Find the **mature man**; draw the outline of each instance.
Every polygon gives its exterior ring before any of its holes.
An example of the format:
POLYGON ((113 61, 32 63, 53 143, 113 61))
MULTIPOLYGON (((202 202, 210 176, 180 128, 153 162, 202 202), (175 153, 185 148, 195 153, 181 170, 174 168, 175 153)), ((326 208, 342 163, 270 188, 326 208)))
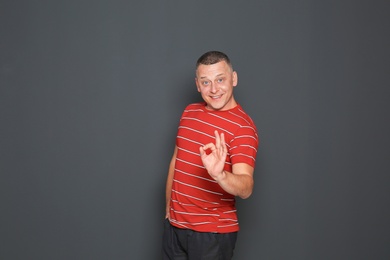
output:
POLYGON ((195 84, 205 102, 188 105, 183 112, 178 129, 175 149, 169 167, 166 188, 166 220, 164 229, 163 254, 163 259, 231 259, 235 245, 239 228, 235 205, 235 196, 245 199, 251 195, 254 183, 253 175, 258 144, 258 137, 256 127, 252 120, 234 98, 233 89, 237 86, 238 78, 227 55, 217 51, 212 51, 204 54, 197 60, 195 84))

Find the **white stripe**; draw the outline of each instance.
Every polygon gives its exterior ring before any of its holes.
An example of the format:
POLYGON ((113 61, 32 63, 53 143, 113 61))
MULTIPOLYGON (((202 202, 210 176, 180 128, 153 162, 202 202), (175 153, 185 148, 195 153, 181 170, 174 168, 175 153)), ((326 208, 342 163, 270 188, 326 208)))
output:
POLYGON ((183 224, 182 224, 176 220, 174 219, 170 219, 170 221, 176 224, 180 225, 184 228, 189 229, 189 227, 183 224))
POLYGON ((227 119, 222 117, 215 114, 207 113, 215 117, 219 118, 223 120, 239 126, 242 127, 242 125, 238 123, 227 119))
POLYGON ((185 224, 195 226, 200 225, 211 224, 214 222, 196 222, 192 223, 188 222, 176 222, 174 223, 183 224, 181 225, 185 224))
POLYGON ((182 196, 187 197, 200 201, 205 202, 210 204, 219 205, 220 203, 212 201, 209 201, 202 199, 192 196, 191 196, 187 194, 182 193, 173 189, 172 188, 172 192, 174 192, 182 196))
POLYGON ((194 164, 184 160, 177 158, 176 159, 176 160, 190 165, 195 166, 200 168, 205 169, 205 167, 200 165, 194 164))
POLYGON ((210 214, 194 213, 188 212, 176 211, 173 209, 171 210, 177 214, 189 215, 198 216, 214 216, 218 217, 220 215, 218 214, 210 214))
POLYGON ((230 157, 232 158, 236 156, 242 156, 250 158, 255 161, 255 158, 252 156, 247 155, 242 153, 237 153, 239 154, 235 154, 230 157))
POLYGON ((225 227, 238 225, 238 222, 233 224, 227 225, 216 226, 219 228, 225 227))
POLYGON ((238 146, 235 146, 231 148, 231 150, 236 149, 240 147, 248 147, 256 151, 257 153, 257 149, 254 147, 250 145, 242 145, 238 146))
POLYGON ((179 150, 189 153, 196 155, 199 155, 199 153, 196 153, 189 150, 178 147, 179 150))
POLYGON ((172 222, 177 224, 180 225, 184 226, 187 225, 194 225, 192 226, 196 225, 211 224, 214 222, 193 222, 195 223, 187 222, 181 222, 174 219, 171 219, 172 222))
POLYGON ((187 208, 187 206, 189 207, 193 207, 196 205, 192 204, 183 203, 173 199, 171 199, 171 202, 176 203, 180 205, 186 206, 187 208))
POLYGON ((247 126, 245 125, 241 127, 244 128, 248 128, 254 131, 255 132, 256 132, 255 128, 251 126, 247 126))
POLYGON ((179 181, 175 179, 174 178, 174 182, 176 182, 186 186, 190 187, 206 192, 222 196, 224 194, 220 193, 211 191, 204 189, 201 188, 193 185, 190 185, 186 183, 179 181))
POLYGON ((215 138, 214 136, 207 134, 204 132, 199 131, 195 129, 189 127, 179 126, 179 130, 180 128, 185 129, 198 133, 205 135, 211 138, 215 138))
POLYGON ((235 219, 227 218, 222 218, 218 220, 221 221, 226 221, 239 222, 235 219))
MULTIPOLYGON (((195 141, 192 139, 187 138, 180 135, 179 135, 176 137, 193 143, 200 145, 198 146, 202 146, 205 145, 205 144, 195 141)), ((230 148, 230 144, 229 143, 225 143, 228 149, 230 148)), ((205 134, 205 135, 210 137, 214 139, 216 138, 209 135, 205 134)))
POLYGON ((187 110, 183 110, 186 112, 203 112, 203 110, 201 109, 191 109, 187 110))
POLYGON ((224 130, 231 135, 234 135, 230 132, 229 132, 222 128, 212 124, 206 122, 198 119, 197 118, 183 117, 183 119, 191 120, 200 122, 206 125, 208 125, 220 130, 224 130))
POLYGON ((233 139, 244 138, 251 138, 255 140, 257 139, 253 136, 249 135, 240 135, 242 136, 237 136, 233 139))
POLYGON ((225 214, 237 212, 237 210, 231 210, 229 211, 222 212, 225 214))
POLYGON ((182 136, 177 136, 177 138, 179 138, 189 141, 193 143, 195 143, 201 146, 204 144, 195 141, 191 139, 186 138, 182 136))
MULTIPOLYGON (((253 123, 250 122, 245 118, 244 117, 234 113, 231 111, 229 111, 229 113, 242 119, 248 124, 250 125, 253 123)), ((240 111, 244 114, 246 113, 241 110, 238 111, 240 111)))
POLYGON ((225 201, 234 201, 234 199, 229 199, 223 198, 220 200, 225 201))
POLYGON ((214 181, 216 180, 206 178, 192 174, 176 169, 175 169, 176 171, 181 173, 192 177, 201 179, 207 181, 215 183, 217 183, 217 181, 214 181))

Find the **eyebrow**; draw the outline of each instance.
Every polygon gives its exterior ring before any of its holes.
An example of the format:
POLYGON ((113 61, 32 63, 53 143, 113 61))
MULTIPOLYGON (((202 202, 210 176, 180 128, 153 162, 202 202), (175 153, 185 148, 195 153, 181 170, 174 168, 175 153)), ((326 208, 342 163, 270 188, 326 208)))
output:
MULTIPOLYGON (((219 73, 221 74, 216 75, 216 77, 224 76, 226 74, 223 73, 219 73)), ((204 79, 208 77, 204 76, 202 77, 200 77, 200 79, 204 79)))

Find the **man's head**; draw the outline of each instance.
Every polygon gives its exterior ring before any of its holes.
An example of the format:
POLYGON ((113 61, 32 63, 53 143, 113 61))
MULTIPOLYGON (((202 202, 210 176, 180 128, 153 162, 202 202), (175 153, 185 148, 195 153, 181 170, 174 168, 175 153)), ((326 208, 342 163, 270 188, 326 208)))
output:
POLYGON ((229 58, 225 53, 217 51, 209 51, 204 54, 197 60, 196 67, 197 69, 199 66, 200 65, 211 65, 217 63, 221 61, 225 61, 231 68, 233 71, 232 65, 229 58))
POLYGON ((196 66, 196 76, 195 80, 197 88, 205 102, 207 103, 207 108, 211 110, 227 110, 233 108, 237 105, 233 95, 233 89, 237 84, 238 80, 237 73, 233 69, 230 60, 226 54, 216 51, 211 51, 202 55, 198 60, 196 66))

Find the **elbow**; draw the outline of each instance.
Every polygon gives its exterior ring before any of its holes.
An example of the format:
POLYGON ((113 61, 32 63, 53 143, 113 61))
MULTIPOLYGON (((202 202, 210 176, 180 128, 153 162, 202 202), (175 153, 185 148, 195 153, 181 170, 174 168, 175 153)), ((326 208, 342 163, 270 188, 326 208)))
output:
POLYGON ((242 199, 247 199, 252 195, 253 189, 253 181, 252 181, 249 186, 250 187, 248 187, 239 194, 237 195, 242 199))
POLYGON ((244 193, 239 195, 240 198, 243 199, 247 199, 251 196, 252 192, 252 190, 248 192, 246 192, 244 193))

